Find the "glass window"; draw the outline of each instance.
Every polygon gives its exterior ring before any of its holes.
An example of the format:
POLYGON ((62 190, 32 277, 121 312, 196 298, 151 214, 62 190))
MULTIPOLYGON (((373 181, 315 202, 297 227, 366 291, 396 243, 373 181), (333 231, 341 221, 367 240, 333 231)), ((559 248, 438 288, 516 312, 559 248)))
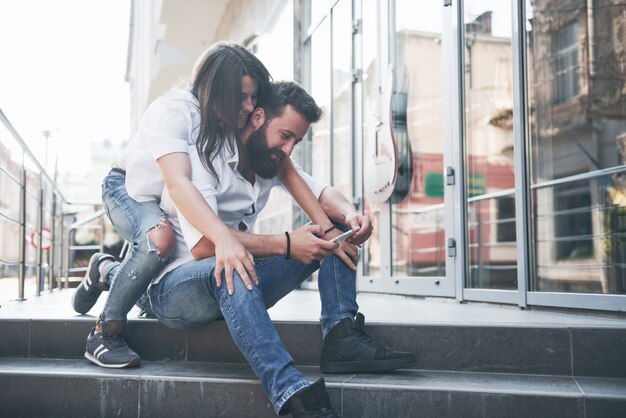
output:
POLYGON ((445 263, 444 178, 443 95, 441 35, 442 9, 440 4, 427 5, 410 0, 397 0, 395 8, 395 86, 391 106, 394 133, 398 154, 398 175, 395 192, 392 196, 392 242, 393 274, 397 276, 445 276, 445 263))
POLYGON ((609 0, 598 3, 545 0, 534 0, 527 3, 528 87, 530 123, 530 158, 532 203, 531 210, 533 264, 530 289, 536 291, 626 294, 626 68, 623 63, 626 49, 625 24, 626 5, 620 0, 609 0))
MULTIPOLYGON (((367 144, 373 140, 375 136, 372 127, 372 120, 378 112, 379 83, 378 78, 379 54, 378 47, 378 26, 377 22, 378 16, 377 2, 366 1, 362 3, 362 68, 363 74, 362 78, 363 88, 363 124, 362 129, 363 143, 367 144)), ((381 250, 380 233, 382 226, 380 222, 380 209, 379 205, 372 204, 365 198, 364 203, 364 212, 370 219, 374 228, 371 238, 364 243, 364 256, 363 271, 365 276, 375 276, 380 274, 381 264, 381 250)), ((368 169, 364 161, 363 171, 368 169)))
POLYGON ((292 2, 286 2, 282 8, 276 12, 275 17, 271 22, 271 26, 264 32, 259 35, 251 46, 254 53, 263 63, 269 71, 274 80, 293 80, 293 41, 294 37, 293 28, 293 6, 292 2), (276 45, 282 46, 278 49, 276 45))
POLYGON ((330 55, 328 52, 330 48, 330 30, 329 19, 325 19, 322 23, 312 35, 310 41, 311 61, 311 85, 310 92, 323 111, 323 115, 322 119, 311 127, 312 137, 311 149, 312 163, 312 168, 311 172, 312 176, 321 181, 331 184, 330 171, 330 117, 331 107, 330 93, 331 89, 330 76, 330 55))
POLYGON ((349 199, 353 194, 352 187, 353 176, 352 172, 353 160, 351 127, 352 123, 352 24, 350 0, 341 0, 334 7, 332 12, 333 40, 333 61, 333 107, 332 111, 333 125, 332 145, 333 175, 333 186, 349 199))
MULTIPOLYGON (((274 80, 293 80, 293 2, 285 2, 283 7, 277 11, 266 31, 260 34, 249 47, 266 66, 274 80), (275 48, 279 43, 282 48, 275 48)), ((256 233, 270 233, 279 230, 290 230, 292 226, 293 214, 291 197, 274 188, 263 212, 259 217, 255 227, 256 233)))
POLYGON ((571 100, 577 96, 579 91, 578 84, 578 70, 579 66, 578 57, 577 25, 574 22, 561 29, 556 31, 554 35, 553 64, 553 90, 554 104, 565 103, 571 100))
POLYGON ((467 226, 469 269, 467 284, 470 288, 517 290, 517 265, 515 203, 514 153, 511 45, 511 3, 498 0, 466 0, 464 4, 465 114, 465 149, 467 211, 468 219, 467 226))

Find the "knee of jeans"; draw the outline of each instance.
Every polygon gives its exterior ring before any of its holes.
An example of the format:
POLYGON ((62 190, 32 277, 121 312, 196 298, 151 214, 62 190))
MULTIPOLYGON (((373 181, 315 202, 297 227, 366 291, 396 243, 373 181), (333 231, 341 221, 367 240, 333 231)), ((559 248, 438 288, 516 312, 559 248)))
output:
POLYGON ((161 222, 148 231, 147 236, 149 251, 155 251, 161 258, 168 258, 176 243, 175 234, 171 225, 167 219, 163 219, 161 222))
MULTIPOLYGON (((258 288, 253 284, 253 289, 249 290, 246 286, 241 277, 236 271, 233 271, 232 280, 233 278, 233 287, 234 291, 233 294, 228 296, 239 298, 245 298, 249 297, 251 293, 258 292, 258 288)), ((224 272, 222 272, 222 286, 223 291, 227 292, 227 285, 226 276, 224 272)))
POLYGON ((195 304, 191 303, 183 308, 178 307, 175 312, 162 312, 157 306, 153 310, 158 320, 170 328, 182 330, 191 329, 204 326, 212 321, 222 318, 222 315, 218 305, 213 306, 209 304, 195 304), (162 314, 165 313, 167 317, 162 314))

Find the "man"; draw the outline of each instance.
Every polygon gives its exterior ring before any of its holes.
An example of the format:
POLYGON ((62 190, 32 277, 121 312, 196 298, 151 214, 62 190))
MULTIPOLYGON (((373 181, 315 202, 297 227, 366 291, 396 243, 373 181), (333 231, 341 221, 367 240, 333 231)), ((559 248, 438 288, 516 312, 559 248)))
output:
POLYGON ((231 283, 233 292, 213 276, 215 265, 211 243, 178 213, 165 190, 161 204, 173 224, 178 240, 173 256, 174 261, 151 286, 141 303, 163 323, 173 328, 184 329, 200 326, 216 319, 224 318, 235 342, 257 375, 276 412, 301 417, 313 416, 334 417, 322 378, 311 386, 294 365, 293 360, 282 344, 266 310, 295 288, 312 273, 319 269, 318 283, 322 307, 321 319, 324 341, 321 359, 321 371, 332 373, 352 373, 388 370, 406 366, 416 361, 413 354, 392 351, 375 342, 363 332, 363 315, 359 313, 356 301, 355 272, 340 257, 346 253, 351 260, 356 258, 357 246, 369 238, 372 228, 368 218, 357 213, 349 201, 335 190, 300 172, 330 219, 338 225, 357 230, 351 243, 343 242, 339 246, 318 236, 328 232, 312 225, 274 235, 249 234, 259 213, 266 204, 271 188, 279 183, 275 177, 281 160, 290 156, 294 147, 308 131, 310 124, 319 120, 321 111, 312 98, 295 82, 278 82, 273 84, 270 98, 263 109, 255 109, 248 125, 241 134, 235 152, 226 151, 215 156, 212 162, 215 175, 205 169, 195 149, 189 149, 192 165, 192 181, 224 223, 237 231, 235 235, 255 258, 255 271, 259 281, 258 286, 250 286, 235 271, 231 283))

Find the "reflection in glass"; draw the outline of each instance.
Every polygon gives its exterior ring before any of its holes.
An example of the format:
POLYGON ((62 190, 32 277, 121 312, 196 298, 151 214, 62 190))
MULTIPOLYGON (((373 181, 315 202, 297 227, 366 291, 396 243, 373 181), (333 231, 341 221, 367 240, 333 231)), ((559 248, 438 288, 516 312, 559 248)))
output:
MULTIPOLYGON (((362 129, 363 143, 366 144, 373 139, 374 134, 371 128, 371 120, 377 113, 377 98, 379 93, 378 74, 379 57, 378 57, 377 2, 362 2, 362 64, 363 74, 362 79, 363 87, 363 124, 362 129)), ((363 271, 365 276, 377 276, 380 272, 381 253, 380 236, 381 227, 380 222, 380 207, 364 200, 364 214, 370 218, 374 228, 371 238, 365 242, 363 249, 363 271)), ((368 169, 364 165, 363 170, 368 169)))
POLYGON ((311 151, 312 159, 312 176, 321 181, 331 184, 329 159, 330 153, 329 133, 330 129, 330 56, 328 53, 330 46, 330 27, 328 21, 330 19, 325 19, 311 37, 311 62, 315 69, 311 73, 311 94, 323 111, 322 119, 311 127, 312 137, 311 151))
POLYGON ((351 52, 352 34, 351 1, 347 0, 340 0, 332 10, 333 34, 333 107, 332 111, 333 125, 332 145, 333 173, 333 186, 345 196, 349 197, 353 196, 352 185, 352 162, 351 127, 352 115, 351 111, 352 93, 352 76, 351 72, 352 62, 351 52))
POLYGON ((511 51, 511 3, 498 0, 466 0, 464 4, 465 98, 465 125, 467 220, 467 229, 469 265, 467 287, 473 288, 517 290, 517 280, 514 183, 512 74, 511 51))
POLYGON ((392 197, 392 240, 393 274, 397 276, 445 276, 445 246, 443 156, 443 100, 441 34, 442 7, 424 7, 421 3, 407 0, 397 0, 395 11, 395 88, 391 105, 394 133, 398 154, 398 175, 395 192, 392 197))
POLYGON ((626 294, 626 67, 623 62, 626 51, 625 22, 626 6, 622 0, 608 0, 600 2, 540 0, 529 0, 527 6, 528 84, 530 126, 532 185, 532 246, 534 260, 531 290, 538 291, 626 294))
MULTIPOLYGON (((251 46, 256 55, 266 66, 275 80, 286 80, 293 79, 293 56, 291 52, 293 48, 293 6, 291 2, 286 2, 280 9, 276 10, 271 23, 264 31, 257 36, 251 46), (279 48, 274 47, 279 43, 283 47, 279 48)), ((264 210, 255 226, 255 232, 260 233, 269 233, 279 230, 290 230, 293 225, 293 207, 291 197, 275 189, 272 192, 264 210)))
POLYGON ((4 125, 0 123, 0 277, 17 277, 17 264, 19 252, 19 220, 20 194, 21 162, 23 154, 22 150, 4 125))

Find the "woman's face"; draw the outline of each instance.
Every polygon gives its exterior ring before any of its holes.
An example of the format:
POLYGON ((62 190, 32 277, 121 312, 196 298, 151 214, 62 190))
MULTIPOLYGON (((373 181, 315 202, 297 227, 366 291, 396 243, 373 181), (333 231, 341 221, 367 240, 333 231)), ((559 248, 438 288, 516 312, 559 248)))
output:
POLYGON ((254 79, 247 75, 241 78, 241 103, 237 123, 238 129, 242 129, 246 124, 248 117, 257 105, 257 97, 258 83, 254 79))

